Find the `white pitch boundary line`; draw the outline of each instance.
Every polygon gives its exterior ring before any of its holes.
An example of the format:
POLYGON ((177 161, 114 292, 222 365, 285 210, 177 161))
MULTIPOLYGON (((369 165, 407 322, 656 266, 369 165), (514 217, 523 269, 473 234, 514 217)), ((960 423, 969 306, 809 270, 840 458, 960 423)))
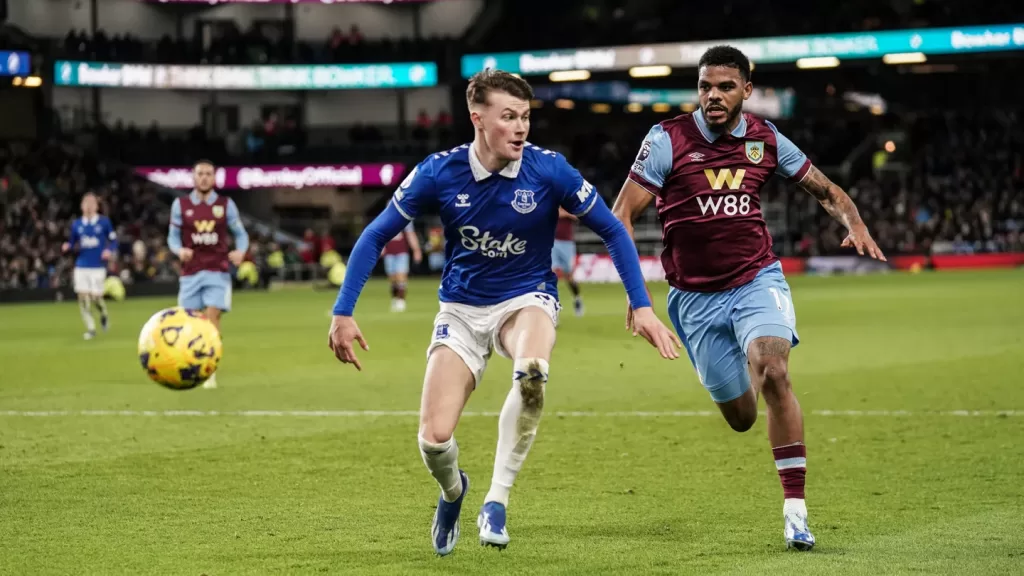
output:
MULTIPOLYGON (((356 411, 334 410, 253 410, 231 411, 181 410, 88 410, 16 411, 0 411, 0 417, 63 417, 86 416, 157 417, 322 417, 345 418, 368 417, 416 417, 420 412, 411 410, 366 410, 356 411)), ((997 417, 1024 416, 1024 410, 959 410, 937 411, 881 410, 812 410, 810 414, 818 416, 879 417, 945 416, 962 417, 997 417)), ((559 411, 545 414, 549 417, 634 418, 666 418, 711 417, 720 415, 718 411, 620 411, 604 412, 582 411, 559 411)), ((500 413, 487 411, 476 412, 470 411, 462 413, 462 417, 497 417, 500 413)))

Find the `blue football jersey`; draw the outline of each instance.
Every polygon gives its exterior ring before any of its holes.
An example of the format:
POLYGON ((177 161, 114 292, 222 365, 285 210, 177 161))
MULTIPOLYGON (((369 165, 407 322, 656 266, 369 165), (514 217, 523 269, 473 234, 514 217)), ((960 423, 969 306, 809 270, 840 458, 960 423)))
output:
POLYGON ((536 290, 557 297, 557 278, 551 268, 551 254, 560 206, 578 217, 586 214, 600 199, 593 187, 558 153, 527 143, 521 160, 511 163, 497 173, 489 173, 478 159, 470 143, 432 155, 416 166, 399 186, 392 199, 397 210, 410 221, 424 213, 439 212, 444 227, 446 260, 439 295, 441 301, 479 306, 495 304, 536 290))
POLYGON ((78 218, 72 223, 69 242, 72 249, 77 249, 78 254, 74 265, 79 268, 105 268, 107 264, 102 258, 103 250, 115 251, 117 246, 117 235, 109 218, 102 215, 98 215, 90 219, 78 218))

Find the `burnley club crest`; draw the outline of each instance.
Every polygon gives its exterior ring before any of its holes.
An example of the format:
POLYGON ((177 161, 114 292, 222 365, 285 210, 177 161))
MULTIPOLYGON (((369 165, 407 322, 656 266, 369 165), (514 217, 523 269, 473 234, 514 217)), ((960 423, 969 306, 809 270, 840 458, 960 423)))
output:
POLYGON ((745 150, 747 159, 754 164, 759 164, 763 160, 764 154, 764 141, 747 141, 745 144, 745 150))

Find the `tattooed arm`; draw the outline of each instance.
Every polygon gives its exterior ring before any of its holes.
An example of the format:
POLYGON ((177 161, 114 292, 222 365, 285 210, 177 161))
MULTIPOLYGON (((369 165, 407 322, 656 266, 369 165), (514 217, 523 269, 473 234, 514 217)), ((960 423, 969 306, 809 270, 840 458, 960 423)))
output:
POLYGON ((835 184, 816 167, 811 166, 804 178, 799 182, 799 186, 816 198, 823 207, 830 215, 847 228, 849 234, 842 243, 842 247, 854 247, 860 255, 868 254, 873 258, 886 261, 886 258, 870 235, 866 226, 860 216, 856 206, 848 194, 835 184))

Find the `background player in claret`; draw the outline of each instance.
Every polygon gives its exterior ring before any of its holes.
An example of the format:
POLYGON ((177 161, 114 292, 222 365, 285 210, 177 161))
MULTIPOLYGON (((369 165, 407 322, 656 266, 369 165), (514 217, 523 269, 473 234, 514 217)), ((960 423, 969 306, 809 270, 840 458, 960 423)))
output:
POLYGON ((583 316, 584 308, 579 285, 575 280, 573 276, 576 260, 576 246, 574 238, 574 227, 577 220, 574 216, 561 208, 555 234, 555 238, 552 253, 552 260, 553 268, 560 279, 564 279, 572 292, 574 297, 574 311, 577 316, 583 316))
POLYGON ((632 222, 656 197, 665 246, 662 259, 671 288, 668 300, 669 313, 702 382, 732 428, 742 432, 754 426, 760 393, 766 400, 769 438, 784 494, 784 537, 789 547, 807 551, 816 543, 808 527, 804 490, 806 455, 801 408, 792 390, 788 370, 789 350, 798 343, 792 299, 760 208, 760 189, 775 174, 791 179, 817 199, 849 232, 842 245, 855 248, 859 254, 885 260, 848 195, 820 172, 797 147, 769 122, 742 112, 743 101, 751 95, 750 63, 738 49, 721 45, 708 50, 699 61, 700 110, 659 123, 649 131, 613 211, 632 234, 632 222))
POLYGON ((419 264, 422 260, 422 252, 420 243, 411 222, 406 228, 387 243, 382 252, 384 260, 385 273, 387 274, 391 288, 392 295, 391 312, 403 312, 406 308, 406 296, 407 282, 410 268, 409 261, 409 250, 412 249, 414 263, 419 264))
MULTIPOLYGON (((202 160, 194 165, 193 179, 195 188, 189 195, 175 199, 172 204, 168 240, 169 249, 180 258, 182 268, 179 283, 179 305, 187 309, 201 311, 219 330, 221 313, 231 310, 232 283, 229 263, 240 266, 248 249, 249 239, 236 205, 229 197, 219 195, 214 189, 215 168, 212 162, 202 160), (235 247, 232 251, 229 241, 232 235, 235 247)), ((215 376, 204 382, 204 388, 216 388, 215 376)))
POLYGON ((491 485, 477 519, 481 544, 503 548, 508 545, 507 509, 511 487, 533 443, 541 419, 558 314, 557 279, 552 270, 551 254, 560 206, 601 236, 625 285, 630 302, 636 309, 636 329, 667 358, 677 357, 675 336, 654 316, 644 285, 636 250, 623 226, 614 218, 599 195, 561 155, 525 142, 529 130, 532 90, 526 81, 504 72, 487 70, 471 78, 466 100, 475 130, 474 142, 429 156, 407 176, 382 214, 364 230, 354 247, 336 304, 328 341, 338 359, 362 369, 352 346, 357 340, 365 351, 369 348, 352 316, 357 299, 384 244, 417 217, 434 210, 439 211, 447 240, 447 260, 439 291, 440 309, 434 321, 421 402, 418 442, 423 461, 442 490, 431 526, 432 547, 440 555, 450 554, 458 541, 461 508, 469 487, 469 478, 459 469, 454 430, 469 396, 480 382, 492 350, 513 360, 512 387, 502 407, 491 485))
POLYGON ((84 338, 89 340, 95 337, 96 331, 92 310, 94 304, 99 314, 103 330, 107 331, 109 327, 109 318, 107 308, 103 298, 107 267, 117 251, 117 235, 109 218, 98 213, 98 199, 94 193, 88 192, 83 197, 81 203, 82 216, 71 224, 70 240, 62 245, 62 251, 66 253, 72 250, 78 251, 73 272, 73 286, 78 298, 81 316, 86 327, 84 338))

